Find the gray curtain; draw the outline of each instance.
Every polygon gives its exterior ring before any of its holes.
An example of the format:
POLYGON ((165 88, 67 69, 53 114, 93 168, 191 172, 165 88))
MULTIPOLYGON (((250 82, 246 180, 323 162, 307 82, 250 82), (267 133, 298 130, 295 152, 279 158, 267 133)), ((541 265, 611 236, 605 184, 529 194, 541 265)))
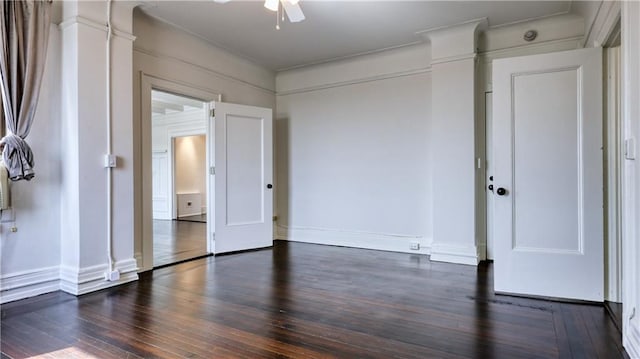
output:
POLYGON ((31 149, 25 140, 30 131, 35 113, 45 64, 50 22, 51 0, 31 0, 29 1, 3 1, 0 5, 0 76, 4 118, 8 132, 0 141, 0 145, 5 145, 2 152, 4 164, 8 170, 10 179, 14 181, 32 179, 34 175, 33 167, 34 161, 31 149))

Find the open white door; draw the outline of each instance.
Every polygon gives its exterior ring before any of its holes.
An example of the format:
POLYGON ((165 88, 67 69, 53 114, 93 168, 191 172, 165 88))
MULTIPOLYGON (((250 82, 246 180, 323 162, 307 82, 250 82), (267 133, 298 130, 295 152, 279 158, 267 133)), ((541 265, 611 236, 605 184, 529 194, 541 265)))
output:
POLYGON ((593 48, 531 56, 494 60, 493 65, 493 82, 494 200, 495 288, 496 292, 596 301, 603 302, 604 284, 603 228, 602 97, 602 53, 600 48, 593 48))
POLYGON ((272 109, 217 102, 213 104, 215 108, 215 172, 215 206, 214 230, 215 234, 215 254, 273 246, 273 238, 272 205, 273 201, 272 178, 272 109))

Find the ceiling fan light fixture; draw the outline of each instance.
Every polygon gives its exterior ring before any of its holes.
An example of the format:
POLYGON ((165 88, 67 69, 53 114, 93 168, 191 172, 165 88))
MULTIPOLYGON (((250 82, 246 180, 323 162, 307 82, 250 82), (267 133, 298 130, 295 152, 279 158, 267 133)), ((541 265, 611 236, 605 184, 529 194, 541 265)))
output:
POLYGON ((264 7, 272 11, 278 11, 279 5, 279 1, 281 0, 265 0, 264 7))

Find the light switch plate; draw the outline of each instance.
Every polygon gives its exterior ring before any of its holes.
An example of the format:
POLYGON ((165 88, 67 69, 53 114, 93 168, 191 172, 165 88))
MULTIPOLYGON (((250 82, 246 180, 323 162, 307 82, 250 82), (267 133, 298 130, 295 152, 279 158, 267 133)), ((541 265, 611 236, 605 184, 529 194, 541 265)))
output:
POLYGON ((117 156, 112 154, 106 154, 104 158, 104 167, 107 168, 112 168, 116 167, 117 163, 117 156))

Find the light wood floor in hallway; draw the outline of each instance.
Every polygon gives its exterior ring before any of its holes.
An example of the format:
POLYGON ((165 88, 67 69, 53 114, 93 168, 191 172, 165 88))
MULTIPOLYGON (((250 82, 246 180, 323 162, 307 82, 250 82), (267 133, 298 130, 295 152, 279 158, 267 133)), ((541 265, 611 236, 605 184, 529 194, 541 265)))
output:
POLYGON ((161 266, 205 255, 207 254, 206 241, 206 223, 190 221, 154 220, 153 227, 154 267, 161 266))

